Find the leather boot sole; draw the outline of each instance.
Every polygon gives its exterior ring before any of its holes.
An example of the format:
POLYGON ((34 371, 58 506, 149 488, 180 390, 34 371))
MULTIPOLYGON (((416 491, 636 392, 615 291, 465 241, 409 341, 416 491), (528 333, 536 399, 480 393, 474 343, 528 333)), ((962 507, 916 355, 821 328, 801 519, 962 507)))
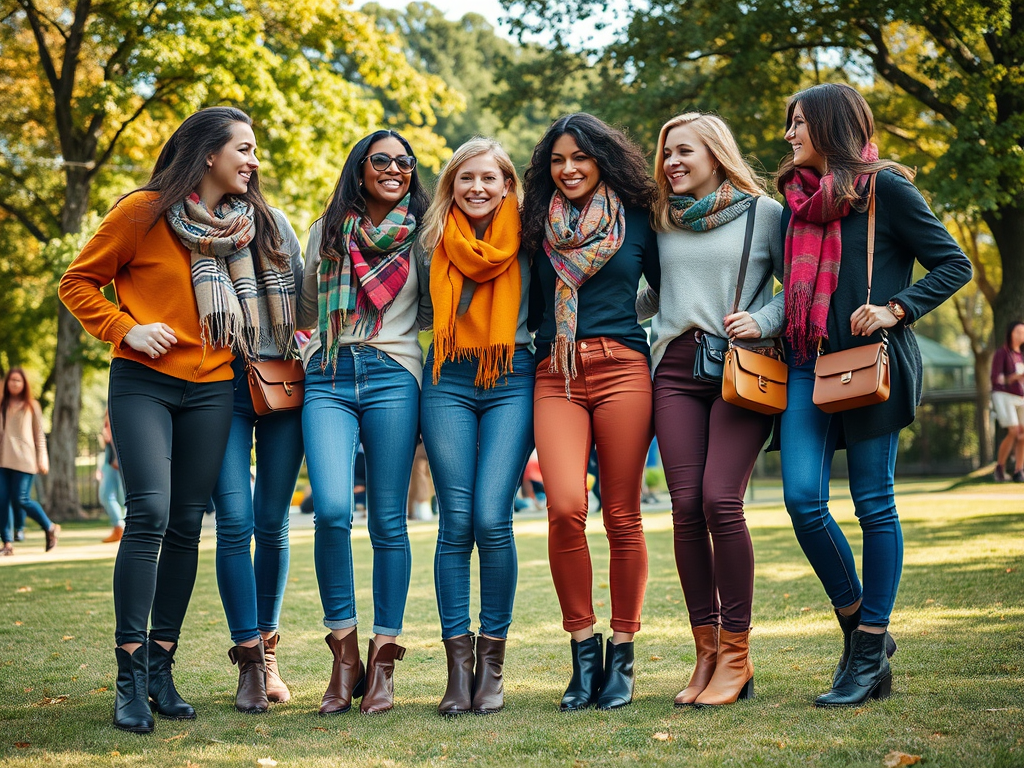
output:
POLYGON ((132 727, 123 725, 116 722, 112 722, 114 727, 122 731, 129 732, 141 735, 152 733, 154 730, 154 726, 136 726, 132 727))
MULTIPOLYGON (((755 698, 754 687, 754 681, 751 677, 741 689, 737 697, 736 701, 753 699, 755 698)), ((691 705, 681 705, 677 704, 676 706, 693 706, 697 708, 703 708, 723 706, 728 706, 736 702, 734 701, 719 704, 703 703, 699 703, 695 702, 691 705)))
POLYGON ((177 721, 195 720, 198 716, 196 714, 186 715, 177 715, 179 716, 168 715, 158 712, 157 708, 158 706, 156 702, 152 700, 150 700, 149 704, 151 711, 162 719, 166 720, 177 721))
POLYGON ((863 699, 857 701, 840 703, 823 702, 815 701, 814 706, 818 708, 851 708, 860 706, 870 699, 881 700, 891 697, 892 676, 891 673, 877 681, 873 687, 863 699))

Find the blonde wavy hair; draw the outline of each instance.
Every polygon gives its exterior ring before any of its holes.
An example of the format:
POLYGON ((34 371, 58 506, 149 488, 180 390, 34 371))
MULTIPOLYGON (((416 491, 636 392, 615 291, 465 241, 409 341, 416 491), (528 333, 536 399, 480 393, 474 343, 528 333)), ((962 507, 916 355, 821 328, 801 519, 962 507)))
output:
POLYGON ((458 170, 465 161, 489 153, 495 160, 506 181, 511 181, 509 191, 519 205, 522 197, 521 184, 514 165, 509 156, 500 143, 493 139, 477 136, 462 144, 445 164, 439 175, 433 200, 424 215, 423 229, 419 239, 428 254, 433 252, 442 237, 447 217, 454 202, 454 183, 458 170))
POLYGON ((722 169, 733 187, 742 192, 755 196, 766 195, 766 182, 743 157, 732 133, 724 120, 713 114, 697 112, 688 112, 672 118, 664 124, 659 134, 655 158, 654 178, 658 189, 658 195, 654 210, 654 225, 657 230, 665 232, 680 228, 670 218, 669 200, 672 190, 664 170, 664 153, 667 135, 675 127, 687 125, 693 129, 722 169))

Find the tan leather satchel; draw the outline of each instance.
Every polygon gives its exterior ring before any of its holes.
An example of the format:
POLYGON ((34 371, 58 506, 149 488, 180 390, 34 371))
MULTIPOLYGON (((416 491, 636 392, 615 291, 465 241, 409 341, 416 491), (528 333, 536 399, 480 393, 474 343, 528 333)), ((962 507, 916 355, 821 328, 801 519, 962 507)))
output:
MULTIPOLYGON (((887 401, 890 391, 890 380, 888 338, 887 330, 883 328, 881 342, 851 348, 819 356, 815 365, 815 381, 812 400, 814 404, 828 414, 876 404, 887 401)), ((867 303, 870 304, 875 232, 875 175, 871 176, 869 190, 867 262, 867 303)))
POLYGON ((301 408, 304 398, 304 371, 300 360, 291 358, 259 361, 250 361, 247 365, 248 380, 254 411, 259 417, 273 413, 301 408))

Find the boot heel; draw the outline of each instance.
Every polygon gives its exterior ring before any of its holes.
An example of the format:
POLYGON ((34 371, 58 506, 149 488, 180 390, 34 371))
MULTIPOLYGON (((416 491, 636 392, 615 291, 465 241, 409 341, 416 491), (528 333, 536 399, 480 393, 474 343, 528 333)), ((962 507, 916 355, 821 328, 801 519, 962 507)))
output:
POLYGON ((871 698, 878 699, 878 700, 885 699, 891 696, 892 675, 888 674, 879 681, 871 693, 871 698))
POLYGON ((743 687, 738 696, 738 700, 749 699, 755 699, 754 684, 754 680, 752 676, 743 687))
POLYGON ((362 698, 364 694, 365 690, 366 679, 365 674, 355 686, 352 693, 352 698, 362 698))

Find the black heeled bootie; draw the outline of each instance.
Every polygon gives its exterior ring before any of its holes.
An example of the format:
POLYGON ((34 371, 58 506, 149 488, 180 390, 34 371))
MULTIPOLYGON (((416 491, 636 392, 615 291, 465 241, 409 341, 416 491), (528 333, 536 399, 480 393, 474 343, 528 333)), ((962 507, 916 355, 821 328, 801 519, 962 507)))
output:
POLYGON ((150 639, 148 648, 149 656, 149 695, 152 707, 162 718, 176 720, 189 720, 197 718, 194 708, 182 699, 176 689, 172 675, 172 667, 177 644, 169 652, 154 640, 150 639))
POLYGON ((604 673, 602 659, 602 634, 597 634, 581 642, 571 641, 573 672, 570 682, 561 700, 560 707, 561 711, 573 711, 585 709, 596 703, 604 682, 604 673))
POLYGON ((891 670, 886 651, 885 633, 877 634, 854 630, 851 634, 851 648, 849 658, 838 681, 829 692, 818 697, 815 702, 816 707, 851 707, 858 706, 870 698, 879 699, 887 698, 891 693, 891 670))
POLYGON ((614 644, 609 638, 606 648, 604 682, 597 703, 597 708, 603 710, 617 709, 630 704, 632 700, 635 680, 634 667, 634 645, 633 641, 614 644))
MULTIPOLYGON (((846 664, 850 652, 852 632, 860 625, 861 610, 859 606, 855 613, 845 616, 836 610, 836 616, 844 637, 844 643, 843 652, 834 672, 833 679, 833 687, 837 684, 846 664)), ((885 635, 885 646, 887 658, 891 658, 897 650, 897 645, 894 639, 887 631, 885 635)))
POLYGON ((116 682, 115 704, 113 724, 117 728, 135 733, 151 733, 154 729, 154 719, 148 704, 148 670, 146 645, 142 644, 131 654, 119 647, 115 649, 118 671, 116 682))

